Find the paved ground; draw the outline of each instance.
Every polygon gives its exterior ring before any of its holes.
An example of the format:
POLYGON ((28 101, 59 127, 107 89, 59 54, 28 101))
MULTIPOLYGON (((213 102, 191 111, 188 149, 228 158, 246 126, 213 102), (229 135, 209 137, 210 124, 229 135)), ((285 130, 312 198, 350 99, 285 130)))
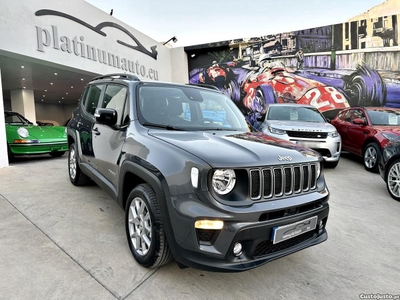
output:
POLYGON ((97 185, 78 188, 70 184, 66 170, 67 156, 56 159, 45 156, 21 159, 8 168, 0 169, 0 299, 207 299, 359 299, 360 293, 381 293, 400 294, 400 203, 393 200, 388 194, 384 183, 378 174, 372 174, 365 171, 360 161, 355 156, 345 155, 336 169, 326 171, 327 182, 331 192, 331 211, 328 223, 329 238, 327 242, 291 255, 248 272, 231 274, 212 273, 190 269, 180 270, 174 262, 155 270, 149 270, 138 266, 130 254, 124 233, 123 212, 97 185))

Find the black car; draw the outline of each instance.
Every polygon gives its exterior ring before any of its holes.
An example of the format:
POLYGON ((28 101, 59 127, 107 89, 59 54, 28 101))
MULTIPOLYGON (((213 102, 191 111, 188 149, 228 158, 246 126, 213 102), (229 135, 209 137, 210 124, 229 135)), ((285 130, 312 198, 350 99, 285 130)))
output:
POLYGON ((386 183, 387 188, 389 193, 394 200, 400 201, 400 139, 390 141, 383 149, 382 152, 381 159, 378 165, 380 174, 386 183))
POLYGON ((140 81, 136 76, 123 74, 112 74, 93 79, 85 88, 79 106, 68 125, 67 133, 70 150, 68 163, 70 180, 75 185, 84 185, 91 179, 103 188, 125 210, 127 239, 133 255, 140 264, 146 267, 160 266, 175 258, 180 267, 191 267, 215 271, 242 271, 259 266, 267 262, 327 240, 326 225, 329 209, 328 200, 329 194, 322 171, 322 157, 310 149, 250 131, 244 117, 234 103, 221 92, 205 88, 185 85, 140 81), (218 112, 218 117, 214 117, 212 111, 218 112))

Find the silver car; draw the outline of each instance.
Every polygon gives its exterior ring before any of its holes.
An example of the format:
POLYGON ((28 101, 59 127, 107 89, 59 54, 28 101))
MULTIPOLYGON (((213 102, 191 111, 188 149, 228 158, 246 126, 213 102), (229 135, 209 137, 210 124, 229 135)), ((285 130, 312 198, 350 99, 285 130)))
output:
POLYGON ((341 149, 341 138, 335 127, 327 122, 323 116, 315 107, 310 105, 290 104, 272 104, 267 107, 264 121, 262 119, 261 129, 266 135, 292 142, 312 149, 319 152, 323 157, 325 161, 325 166, 335 168, 339 162, 341 149))

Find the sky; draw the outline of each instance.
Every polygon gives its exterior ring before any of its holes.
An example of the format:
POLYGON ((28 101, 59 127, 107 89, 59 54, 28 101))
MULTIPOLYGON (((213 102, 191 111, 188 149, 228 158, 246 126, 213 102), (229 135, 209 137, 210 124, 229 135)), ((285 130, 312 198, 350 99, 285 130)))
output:
POLYGON ((113 16, 150 37, 160 42, 176 36, 179 41, 173 47, 186 46, 242 38, 261 36, 345 22, 350 18, 360 14, 377 5, 384 2, 384 0, 281 0, 243 1, 233 0, 229 1, 213 0, 190 1, 186 0, 85 0, 93 5, 108 13, 113 9, 113 16))

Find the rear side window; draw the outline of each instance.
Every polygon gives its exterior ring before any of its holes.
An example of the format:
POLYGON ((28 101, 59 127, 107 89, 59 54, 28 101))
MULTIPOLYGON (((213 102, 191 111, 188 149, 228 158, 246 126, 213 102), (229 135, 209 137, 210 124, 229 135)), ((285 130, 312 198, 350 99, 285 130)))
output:
POLYGON ((121 124, 123 120, 124 112, 124 108, 126 100, 127 91, 127 87, 121 85, 109 84, 106 88, 102 102, 101 107, 104 108, 108 108, 116 110, 118 121, 117 119, 117 124, 121 124))
POLYGON ((348 122, 352 122, 352 116, 353 112, 352 110, 348 110, 345 116, 345 121, 348 122))
POLYGON ((83 104, 86 112, 92 115, 94 115, 95 111, 98 106, 98 102, 103 88, 103 85, 91 85, 89 89, 88 94, 83 104))

